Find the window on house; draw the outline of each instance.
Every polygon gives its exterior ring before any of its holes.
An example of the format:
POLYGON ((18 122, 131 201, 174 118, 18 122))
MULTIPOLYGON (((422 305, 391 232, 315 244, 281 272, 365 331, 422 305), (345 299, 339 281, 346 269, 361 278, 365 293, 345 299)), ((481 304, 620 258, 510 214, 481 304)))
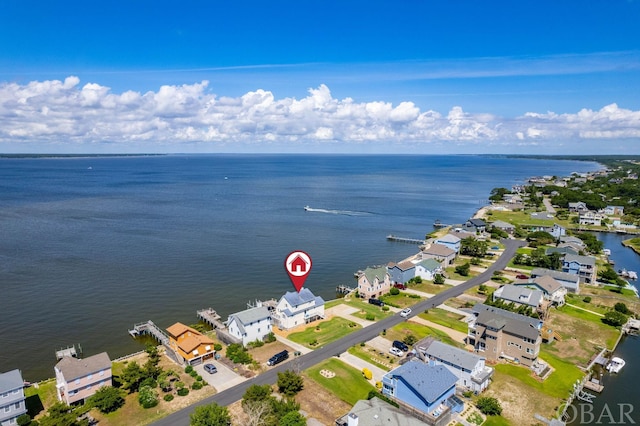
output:
POLYGON ((79 384, 80 383, 80 379, 79 378, 75 380, 75 384, 79 384))
POLYGON ((104 374, 104 370, 102 370, 99 372, 99 376, 103 376, 104 374))
POLYGON ((92 379, 92 374, 89 374, 88 377, 88 379, 92 379))
POLYGON ((11 409, 11 407, 10 406, 6 406, 4 409, 5 413, 10 411, 11 409))

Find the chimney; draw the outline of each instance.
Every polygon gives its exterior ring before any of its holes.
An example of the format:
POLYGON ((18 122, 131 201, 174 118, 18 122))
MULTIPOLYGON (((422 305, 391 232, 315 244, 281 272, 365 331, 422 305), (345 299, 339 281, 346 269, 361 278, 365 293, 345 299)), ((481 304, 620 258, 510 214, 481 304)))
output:
POLYGON ((357 415, 354 413, 349 413, 348 415, 348 419, 347 426, 358 426, 359 419, 357 415))

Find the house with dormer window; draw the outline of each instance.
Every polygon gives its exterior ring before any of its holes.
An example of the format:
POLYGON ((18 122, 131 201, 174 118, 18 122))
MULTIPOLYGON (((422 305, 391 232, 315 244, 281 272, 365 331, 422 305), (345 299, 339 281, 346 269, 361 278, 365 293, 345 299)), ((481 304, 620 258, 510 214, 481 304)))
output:
POLYGON ((190 365, 196 365, 200 364, 206 359, 212 358, 215 354, 214 343, 212 339, 196 330, 179 322, 166 329, 169 336, 169 345, 178 355, 182 357, 184 361, 190 365))
POLYGON ((324 301, 321 296, 316 296, 308 289, 303 287, 299 292, 288 292, 280 298, 272 315, 273 325, 284 330, 291 329, 320 319, 324 319, 324 301))
POLYGON ((227 332, 240 341, 246 346, 249 342, 262 341, 271 331, 271 313, 267 306, 259 306, 229 315, 227 323, 227 332))
POLYGON ((391 277, 386 268, 387 267, 382 266, 378 267, 368 267, 363 271, 358 271, 357 275, 358 283, 358 292, 361 297, 367 299, 379 297, 389 292, 391 285, 391 277))

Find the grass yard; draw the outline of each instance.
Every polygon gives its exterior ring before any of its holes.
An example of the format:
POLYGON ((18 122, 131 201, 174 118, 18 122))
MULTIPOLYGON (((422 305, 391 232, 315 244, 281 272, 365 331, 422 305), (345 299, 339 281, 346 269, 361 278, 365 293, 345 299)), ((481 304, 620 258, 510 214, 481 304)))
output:
POLYGON ((577 306, 581 308, 593 311, 602 314, 606 313, 609 309, 601 305, 594 303, 594 299, 592 296, 592 301, 588 303, 583 301, 585 295, 577 295, 572 293, 568 293, 565 297, 566 303, 577 306))
POLYGON ((312 349, 319 347, 339 339, 360 328, 361 326, 343 318, 339 317, 335 317, 330 320, 321 322, 315 326, 311 326, 303 331, 290 334, 288 338, 293 341, 312 349), (313 341, 317 342, 312 345, 313 341))
POLYGON ((336 358, 331 358, 307 370, 306 375, 340 399, 353 406, 359 399, 366 399, 369 392, 375 389, 364 377, 361 371, 351 367, 336 358), (320 370, 328 370, 335 373, 335 377, 329 378, 325 377, 320 374, 320 370))
POLYGON ((487 416, 487 418, 483 424, 485 426, 510 426, 511 424, 507 419, 501 416, 487 416))
POLYGON ((356 356, 361 359, 366 361, 384 370, 388 371, 391 369, 386 365, 392 365, 392 368, 396 366, 392 364, 395 363, 394 358, 379 355, 377 351, 373 348, 369 346, 363 346, 357 345, 348 349, 349 353, 356 356))
POLYGON ((387 331, 386 338, 390 340, 398 340, 402 341, 407 335, 411 334, 419 340, 427 336, 433 336, 445 343, 453 346, 460 347, 461 345, 452 339, 448 334, 443 331, 435 329, 409 320, 395 326, 391 329, 387 331))
POLYGON ((337 299, 335 299, 330 301, 326 301, 325 304, 325 309, 328 309, 341 304, 345 303, 345 299, 341 298, 337 299))
POLYGON ((359 318, 366 319, 366 315, 370 314, 374 316, 376 321, 394 314, 390 311, 383 311, 381 307, 368 303, 368 301, 364 301, 361 299, 356 299, 347 302, 347 305, 354 307, 359 309, 359 311, 351 314, 359 318))
POLYGON ((402 291, 397 295, 387 295, 380 297, 380 300, 384 301, 384 303, 394 307, 403 308, 411 306, 424 299, 416 295, 404 293, 402 291))
POLYGON ((460 320, 466 317, 463 315, 455 314, 455 313, 438 308, 433 308, 428 310, 428 313, 422 313, 418 315, 427 320, 432 322, 461 332, 466 334, 468 330, 468 325, 464 322, 460 320))
POLYGON ((408 287, 417 291, 424 292, 430 294, 437 294, 454 286, 446 284, 435 284, 428 282, 424 281, 419 284, 412 284, 408 287))

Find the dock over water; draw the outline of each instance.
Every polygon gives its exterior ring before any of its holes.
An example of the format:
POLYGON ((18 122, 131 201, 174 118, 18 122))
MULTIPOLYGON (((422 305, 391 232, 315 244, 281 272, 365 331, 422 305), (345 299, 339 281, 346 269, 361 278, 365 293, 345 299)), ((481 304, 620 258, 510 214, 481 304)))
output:
POLYGON ((148 321, 136 324, 133 329, 129 330, 129 334, 133 337, 137 337, 141 335, 148 334, 152 336, 162 344, 167 347, 169 347, 169 338, 167 334, 150 320, 148 321))
POLYGON ((387 236, 387 240, 392 241, 405 243, 418 244, 424 244, 425 240, 421 239, 407 238, 396 236, 391 234, 387 236))
POLYGON ((225 327, 221 320, 220 322, 221 317, 213 308, 209 307, 210 308, 202 309, 197 311, 197 317, 204 322, 210 325, 215 329, 224 329, 225 327))

